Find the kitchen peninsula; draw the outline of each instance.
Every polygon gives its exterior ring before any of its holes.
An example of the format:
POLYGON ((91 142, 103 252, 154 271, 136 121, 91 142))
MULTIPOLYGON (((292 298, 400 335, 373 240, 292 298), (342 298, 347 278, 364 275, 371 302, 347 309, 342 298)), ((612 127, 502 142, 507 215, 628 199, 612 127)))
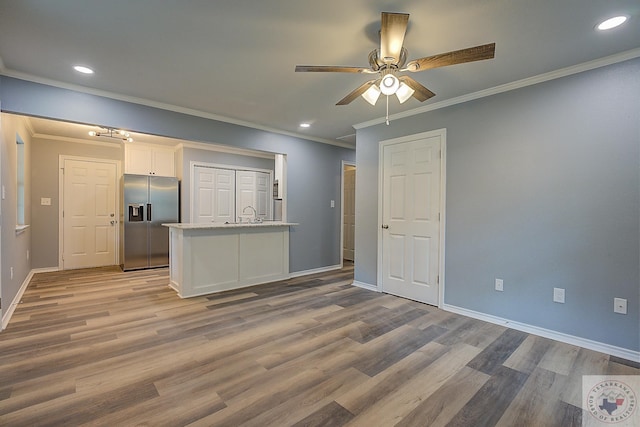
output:
POLYGON ((185 298, 207 294, 289 278, 289 228, 299 224, 274 221, 266 221, 261 223, 188 223, 162 224, 169 227, 170 251, 170 286, 175 289, 180 297, 185 298))

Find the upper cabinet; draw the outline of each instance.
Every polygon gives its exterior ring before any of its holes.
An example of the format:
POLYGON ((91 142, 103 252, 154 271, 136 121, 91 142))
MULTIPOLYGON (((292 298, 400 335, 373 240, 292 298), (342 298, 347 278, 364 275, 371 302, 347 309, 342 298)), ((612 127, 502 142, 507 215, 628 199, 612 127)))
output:
POLYGON ((134 143, 125 144, 125 173, 132 174, 148 175, 167 176, 175 177, 175 157, 173 148, 163 146, 134 143))

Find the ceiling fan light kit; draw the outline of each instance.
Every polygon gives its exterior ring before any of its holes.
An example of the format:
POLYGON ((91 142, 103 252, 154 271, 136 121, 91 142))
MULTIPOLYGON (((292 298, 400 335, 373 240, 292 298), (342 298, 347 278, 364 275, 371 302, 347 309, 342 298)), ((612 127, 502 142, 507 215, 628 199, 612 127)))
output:
POLYGON ((417 81, 406 75, 398 75, 402 72, 418 72, 434 68, 494 58, 495 52, 495 43, 487 44, 417 59, 406 62, 408 52, 403 46, 408 23, 409 14, 381 12, 380 48, 369 53, 369 68, 346 66, 296 66, 295 72, 338 72, 372 74, 379 74, 380 78, 366 82, 339 101, 336 105, 346 105, 360 96, 374 106, 381 93, 387 96, 387 125, 388 123, 388 96, 395 94, 401 104, 412 97, 422 102, 436 95, 417 81))
POLYGON ((392 74, 387 74, 382 78, 380 86, 380 90, 384 95, 389 96, 395 94, 399 87, 399 79, 392 74))
POLYGON ((381 93, 381 92, 377 85, 373 84, 361 95, 368 103, 370 103, 374 107, 376 103, 381 93))

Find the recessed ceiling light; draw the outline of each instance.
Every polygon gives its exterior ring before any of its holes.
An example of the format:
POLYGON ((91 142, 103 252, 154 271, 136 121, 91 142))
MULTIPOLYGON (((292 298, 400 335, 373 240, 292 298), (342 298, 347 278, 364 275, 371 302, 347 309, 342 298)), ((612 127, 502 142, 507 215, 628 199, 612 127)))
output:
POLYGON ((608 30, 616 27, 622 24, 627 20, 627 16, 617 16, 608 19, 600 23, 596 28, 599 30, 608 30))
POLYGON ((95 72, 90 68, 85 66, 79 65, 77 65, 73 67, 74 69, 75 70, 81 73, 86 74, 92 74, 95 72))
POLYGON ((310 123, 300 123, 300 125, 299 126, 303 128, 309 128, 311 126, 310 123))

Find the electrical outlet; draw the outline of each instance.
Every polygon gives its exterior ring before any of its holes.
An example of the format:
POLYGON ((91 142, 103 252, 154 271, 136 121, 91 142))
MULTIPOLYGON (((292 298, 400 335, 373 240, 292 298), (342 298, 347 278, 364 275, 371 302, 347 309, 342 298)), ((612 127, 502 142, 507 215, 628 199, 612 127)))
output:
POLYGON ((495 281, 495 290, 498 291, 503 291, 503 280, 501 279, 496 278, 495 281))
POLYGON ((561 288, 554 288, 553 293, 553 301, 559 303, 565 303, 565 289, 561 288))
POLYGON ((623 314, 627 314, 627 300, 622 298, 614 298, 614 312, 616 313, 623 314))
POLYGON ((335 200, 331 200, 330 202, 330 206, 331 208, 335 208, 335 200))

